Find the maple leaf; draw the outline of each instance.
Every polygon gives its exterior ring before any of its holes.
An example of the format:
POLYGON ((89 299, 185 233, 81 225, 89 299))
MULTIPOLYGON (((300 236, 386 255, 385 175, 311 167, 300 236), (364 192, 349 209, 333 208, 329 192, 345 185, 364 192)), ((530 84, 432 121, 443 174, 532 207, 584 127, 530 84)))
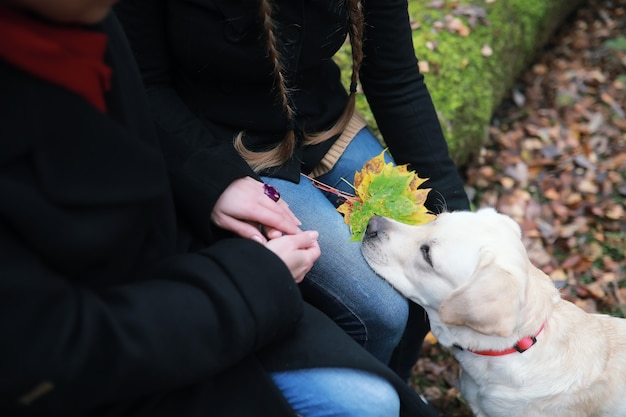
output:
POLYGON ((423 205, 430 190, 429 188, 419 189, 418 187, 429 178, 421 178, 413 171, 408 170, 407 165, 396 166, 391 163, 385 163, 384 157, 385 149, 379 155, 367 161, 361 171, 355 173, 354 180, 355 197, 345 199, 347 200, 336 209, 344 215, 344 222, 350 226, 352 236, 351 241, 360 241, 366 229, 369 219, 375 215, 388 217, 407 224, 416 225, 423 224, 433 220, 436 216, 423 205))

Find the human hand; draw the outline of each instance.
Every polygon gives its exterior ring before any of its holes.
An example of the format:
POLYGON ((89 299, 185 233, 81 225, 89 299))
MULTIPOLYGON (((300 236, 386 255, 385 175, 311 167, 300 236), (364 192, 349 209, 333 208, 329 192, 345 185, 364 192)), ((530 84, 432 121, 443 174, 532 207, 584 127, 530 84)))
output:
POLYGON ((317 240, 319 234, 315 231, 306 231, 293 235, 285 235, 271 240, 267 242, 266 247, 280 257, 290 270, 296 283, 301 283, 306 274, 312 267, 314 263, 320 256, 320 249, 317 240))
POLYGON ((249 177, 234 180, 222 194, 216 203, 211 214, 211 221, 219 227, 233 232, 242 237, 256 240, 262 243, 266 242, 267 238, 272 239, 279 237, 285 234, 296 234, 302 232, 298 227, 301 223, 289 208, 288 204, 281 199, 275 202, 264 194, 263 183, 249 177), (260 227, 264 229, 265 235, 261 232, 260 227))

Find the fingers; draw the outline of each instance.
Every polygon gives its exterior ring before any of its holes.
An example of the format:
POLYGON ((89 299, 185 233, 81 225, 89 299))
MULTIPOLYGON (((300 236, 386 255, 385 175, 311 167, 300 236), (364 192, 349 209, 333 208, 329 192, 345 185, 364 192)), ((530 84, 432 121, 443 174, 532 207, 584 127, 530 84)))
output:
POLYGON ((314 256, 319 250, 319 245, 317 244, 317 240, 320 234, 316 231, 308 230, 295 235, 284 235, 279 238, 270 240, 267 246, 285 251, 312 250, 311 255, 314 256))
POLYGON ((255 211, 250 214, 259 218, 247 220, 257 221, 266 226, 280 230, 288 234, 294 234, 300 231, 296 228, 301 225, 300 221, 291 210, 287 202, 283 198, 276 201, 266 195, 264 189, 264 184, 251 178, 247 177, 247 185, 250 189, 249 192, 255 196, 255 200, 259 206, 260 211, 255 211))
POLYGON ((301 223, 300 221, 291 210, 286 202, 282 199, 277 202, 275 202, 264 195, 262 195, 262 199, 258 204, 258 209, 250 213, 248 220, 256 221, 266 226, 271 229, 276 229, 286 234, 294 234, 299 233, 301 223))
POLYGON ((265 234, 268 239, 275 239, 280 237, 283 236, 283 232, 277 229, 269 228, 265 227, 265 234))
POLYGON ((320 249, 317 242, 318 234, 316 231, 307 231, 294 235, 286 235, 276 239, 271 240, 267 243, 266 247, 278 255, 288 267, 296 283, 298 283, 302 281, 320 255, 320 249))
POLYGON ((215 209, 211 216, 212 222, 219 227, 225 230, 231 231, 241 237, 258 241, 260 243, 266 243, 267 240, 259 226, 259 224, 241 220, 221 212, 216 212, 215 209))
POLYGON ((281 208, 283 212, 292 222, 298 226, 302 224, 301 222, 290 209, 289 206, 286 201, 281 199, 277 203, 277 205, 281 208))
POLYGON ((291 241, 296 248, 304 250, 309 249, 313 249, 318 247, 317 242, 319 235, 318 231, 308 230, 300 233, 296 235, 286 236, 285 239, 291 241))
POLYGON ((317 240, 318 236, 318 233, 313 231, 308 231, 294 236, 296 239, 306 235, 306 239, 303 239, 301 243, 300 252, 304 259, 298 270, 292 274, 296 283, 302 282, 307 274, 313 266, 315 262, 319 257, 321 253, 317 240))
POLYGON ((256 238, 261 237, 266 240, 261 233, 252 229, 259 224, 263 225, 268 237, 272 239, 287 234, 296 234, 301 231, 299 227, 301 223, 290 209, 287 203, 281 199, 275 202, 264 193, 263 183, 248 177, 237 180, 230 184, 217 201, 211 214, 211 220, 220 227, 234 232, 243 237, 250 238, 256 238))

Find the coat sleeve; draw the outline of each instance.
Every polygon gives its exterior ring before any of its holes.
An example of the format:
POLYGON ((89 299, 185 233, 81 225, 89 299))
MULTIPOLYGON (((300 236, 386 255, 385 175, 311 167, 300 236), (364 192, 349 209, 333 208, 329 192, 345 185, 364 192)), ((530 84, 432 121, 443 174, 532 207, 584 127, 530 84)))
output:
POLYGON ((302 304, 298 290, 287 268, 278 258, 257 243, 243 240, 226 240, 198 253, 175 256, 164 261, 138 281, 122 285, 97 287, 78 284, 76 278, 59 274, 25 246, 0 217, 0 370, 0 409, 16 410, 23 413, 68 414, 127 399, 174 389, 198 382, 207 382, 213 376, 270 343, 279 340, 292 329, 301 316, 302 304))
POLYGON ((413 46, 406 0, 363 0, 366 25, 365 29, 364 60, 360 76, 365 94, 384 139, 397 163, 408 164, 421 178, 430 178, 423 187, 431 187, 426 206, 436 212, 469 209, 469 203, 456 167, 449 155, 447 145, 430 94, 418 67, 413 46))
POLYGON ((160 141, 165 155, 178 204, 195 228, 208 226, 210 214, 215 203, 226 187, 236 179, 248 176, 259 179, 257 175, 237 153, 229 140, 225 140, 220 136, 225 134, 224 130, 201 118, 184 103, 174 86, 171 50, 168 46, 167 35, 167 0, 129 0, 118 3, 114 10, 123 27, 140 70, 144 85, 147 92, 153 116, 159 130, 160 141))

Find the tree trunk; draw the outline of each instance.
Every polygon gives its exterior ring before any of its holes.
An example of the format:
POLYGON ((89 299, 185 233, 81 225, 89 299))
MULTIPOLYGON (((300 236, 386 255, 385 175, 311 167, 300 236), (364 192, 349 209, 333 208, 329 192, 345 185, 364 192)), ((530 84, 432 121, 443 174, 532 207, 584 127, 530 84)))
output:
MULTIPOLYGON (((487 139, 487 131, 492 114, 519 75, 542 51, 550 37, 561 24, 566 24, 568 17, 586 0, 453 0, 409 0, 409 7, 414 29, 414 42, 417 56, 446 134, 452 157, 460 166, 469 161, 487 139)), ((371 124, 375 125, 363 96, 359 97, 358 106, 371 124)))

